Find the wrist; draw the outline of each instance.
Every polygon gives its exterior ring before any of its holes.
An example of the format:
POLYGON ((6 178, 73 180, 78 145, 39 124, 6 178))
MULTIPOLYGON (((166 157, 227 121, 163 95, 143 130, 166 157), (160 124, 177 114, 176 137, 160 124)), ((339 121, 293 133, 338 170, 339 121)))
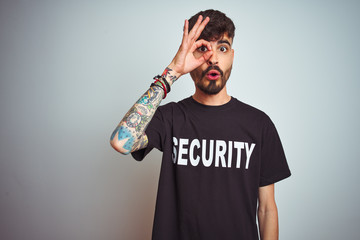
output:
POLYGON ((168 82, 170 85, 171 86, 181 75, 182 74, 178 73, 174 70, 173 70, 174 68, 172 62, 164 71, 161 76, 165 78, 168 82))

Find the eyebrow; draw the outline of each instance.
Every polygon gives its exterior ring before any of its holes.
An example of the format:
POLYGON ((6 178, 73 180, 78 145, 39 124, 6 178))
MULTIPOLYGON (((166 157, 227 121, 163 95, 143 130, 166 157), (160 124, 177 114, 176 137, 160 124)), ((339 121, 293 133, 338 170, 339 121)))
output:
POLYGON ((227 40, 220 40, 216 43, 220 44, 224 44, 222 43, 228 44, 231 48, 231 45, 229 41, 227 40))

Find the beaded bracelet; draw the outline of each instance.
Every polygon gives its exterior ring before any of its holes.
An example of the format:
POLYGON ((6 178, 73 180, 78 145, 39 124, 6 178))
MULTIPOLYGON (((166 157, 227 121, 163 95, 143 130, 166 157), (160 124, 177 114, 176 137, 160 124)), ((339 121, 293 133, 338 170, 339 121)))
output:
POLYGON ((167 95, 171 90, 170 86, 166 79, 165 78, 165 77, 158 75, 153 78, 156 81, 150 86, 154 86, 155 85, 161 87, 163 89, 164 93, 163 99, 165 99, 167 95), (155 83, 159 82, 161 85, 155 83))
POLYGON ((170 84, 168 82, 165 77, 161 75, 158 75, 153 78, 156 80, 160 80, 165 84, 167 93, 169 93, 171 90, 170 84))

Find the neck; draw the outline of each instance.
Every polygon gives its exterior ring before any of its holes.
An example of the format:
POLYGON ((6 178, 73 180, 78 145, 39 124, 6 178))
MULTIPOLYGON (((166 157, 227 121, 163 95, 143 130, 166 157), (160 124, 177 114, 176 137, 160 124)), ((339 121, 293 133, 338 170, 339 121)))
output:
POLYGON ((231 96, 228 95, 226 89, 226 85, 219 93, 212 95, 207 94, 202 91, 196 87, 196 89, 195 94, 191 97, 193 97, 193 99, 202 104, 212 106, 219 106, 227 103, 231 100, 231 96))

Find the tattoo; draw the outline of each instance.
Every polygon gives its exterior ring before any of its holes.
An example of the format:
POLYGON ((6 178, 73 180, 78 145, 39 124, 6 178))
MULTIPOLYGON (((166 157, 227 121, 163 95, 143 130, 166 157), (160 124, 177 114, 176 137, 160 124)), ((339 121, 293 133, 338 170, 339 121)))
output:
POLYGON ((171 68, 167 67, 162 74, 162 76, 166 78, 167 77, 169 77, 172 82, 175 82, 177 79, 177 77, 170 74, 171 71, 173 71, 171 68))
POLYGON ((141 120, 139 124, 135 127, 135 129, 137 132, 141 132, 145 125, 146 127, 147 125, 150 121, 149 117, 145 115, 143 115, 142 117, 141 115, 141 120))
POLYGON ((146 147, 148 143, 148 139, 145 133, 144 133, 142 137, 139 138, 137 142, 134 143, 132 150, 135 151, 146 147))
POLYGON ((126 120, 126 124, 131 128, 135 128, 141 121, 141 115, 137 112, 132 112, 126 120))
POLYGON ((156 100, 159 93, 159 91, 156 91, 152 88, 151 87, 149 92, 148 90, 148 94, 149 100, 150 102, 154 102, 156 100))
POLYGON ((141 114, 147 114, 148 112, 148 110, 144 107, 140 105, 139 105, 136 107, 140 110, 141 114))
POLYGON ((146 93, 139 99, 137 103, 141 105, 146 106, 148 110, 152 110, 154 108, 154 104, 153 104, 158 98, 159 93, 162 92, 163 94, 163 90, 159 88, 155 88, 151 87, 147 93, 146 93))
POLYGON ((122 142, 122 148, 129 152, 135 151, 142 148, 146 147, 148 143, 148 139, 145 133, 145 130, 161 101, 164 93, 162 89, 158 87, 151 87, 134 105, 126 114, 122 120, 119 125, 114 131, 111 136, 112 141, 118 133, 118 140, 122 142))
MULTIPOLYGON (((141 115, 150 115, 153 113, 160 103, 162 99, 163 90, 160 88, 155 87, 151 87, 136 103, 134 107, 135 109, 136 107, 136 112, 139 112, 143 114, 141 115)), ((134 111, 134 109, 131 110, 134 111)))
POLYGON ((113 132, 110 138, 112 141, 117 133, 118 133, 120 126, 117 126, 115 130, 113 132))
POLYGON ((125 141, 125 144, 123 146, 124 149, 130 151, 134 143, 134 138, 130 130, 127 128, 119 125, 114 131, 111 137, 111 139, 112 141, 117 133, 119 142, 120 140, 125 141))

